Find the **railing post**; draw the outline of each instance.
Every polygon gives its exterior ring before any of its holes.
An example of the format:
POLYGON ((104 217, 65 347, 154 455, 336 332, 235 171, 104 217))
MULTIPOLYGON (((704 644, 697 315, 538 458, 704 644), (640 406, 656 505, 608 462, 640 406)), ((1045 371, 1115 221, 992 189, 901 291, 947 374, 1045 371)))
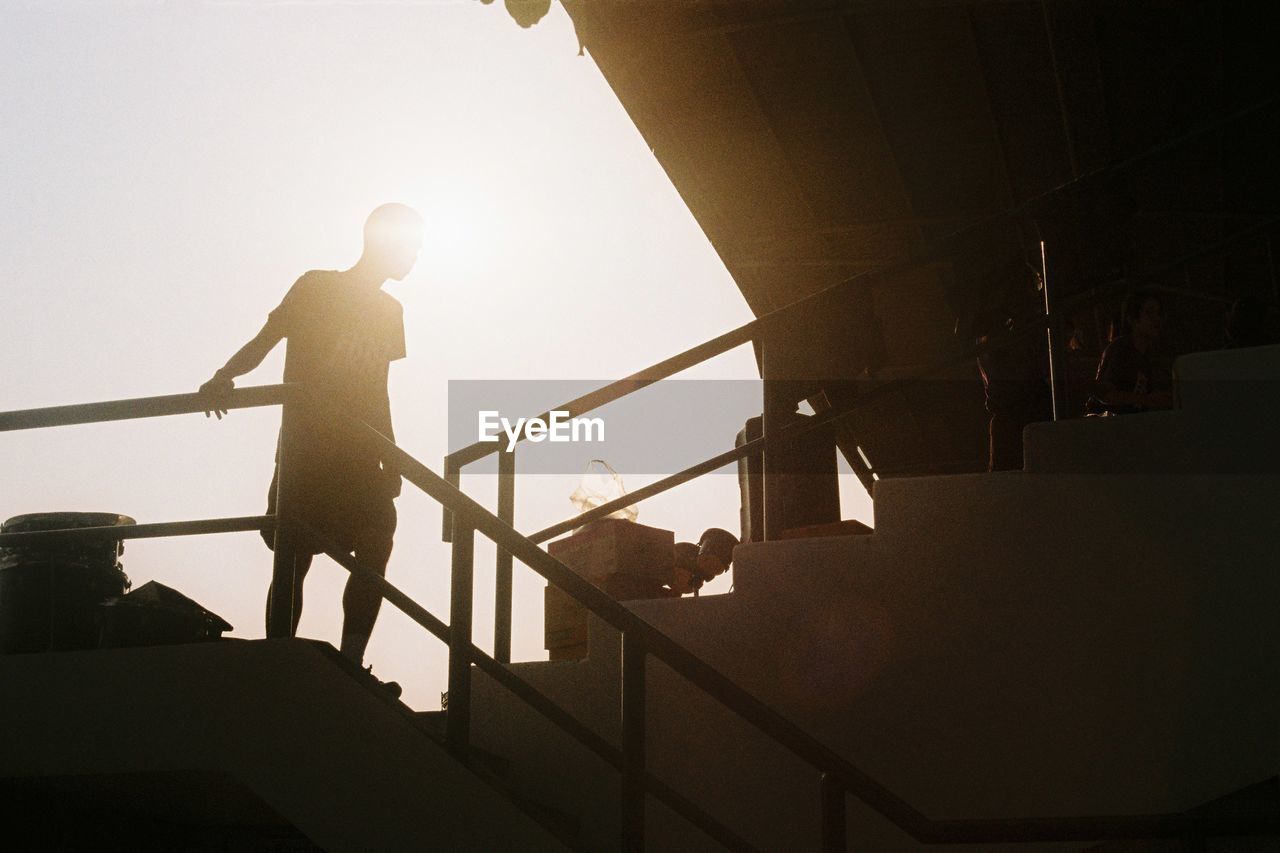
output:
POLYGON ((766 442, 761 455, 761 491, 763 508, 763 541, 776 540, 782 528, 782 513, 780 479, 779 451, 776 445, 771 447, 768 443, 769 437, 776 437, 783 425, 781 416, 786 410, 786 402, 783 398, 784 384, 773 372, 778 362, 777 345, 771 337, 761 341, 761 369, 763 389, 761 435, 766 442))
POLYGON ((821 829, 822 848, 823 853, 846 853, 847 837, 846 804, 846 789, 833 773, 822 773, 820 779, 821 829))
POLYGON ((1040 240, 1041 262, 1041 280, 1043 292, 1044 313, 1047 320, 1046 331, 1047 340, 1049 381, 1053 421, 1065 420, 1069 415, 1068 381, 1066 366, 1065 342, 1061 340, 1060 324, 1054 312, 1050 286, 1050 272, 1045 241, 1040 240))
MULTIPOLYGON (((513 556, 499 545, 496 552, 494 658, 503 663, 509 663, 511 659, 513 556)), ((498 452, 497 516, 505 523, 513 526, 514 517, 515 463, 515 450, 498 452)))
POLYGON ((273 540, 273 566, 267 613, 267 637, 274 639, 287 638, 293 635, 295 594, 297 581, 295 539, 292 527, 287 521, 292 495, 292 478, 289 472, 289 456, 286 438, 292 434, 296 425, 297 413, 295 404, 286 402, 281 404, 281 426, 278 440, 276 464, 275 503, 276 525, 273 540))
POLYGON ((622 764, 620 826, 621 853, 640 853, 644 850, 646 779, 645 759, 646 745, 646 731, 645 648, 638 636, 623 632, 621 639, 621 696, 622 764))
MULTIPOLYGON (((460 466, 446 455, 443 465, 442 475, 444 480, 457 489, 460 484, 460 466)), ((452 541, 454 519, 453 514, 448 508, 442 505, 441 509, 442 517, 442 526, 441 539, 445 542, 452 541)))
POLYGON ((452 535, 451 601, 450 606, 448 684, 448 708, 446 716, 446 741, 451 747, 464 749, 469 745, 471 690, 471 665, 473 586, 474 529, 457 521, 456 516, 452 535))

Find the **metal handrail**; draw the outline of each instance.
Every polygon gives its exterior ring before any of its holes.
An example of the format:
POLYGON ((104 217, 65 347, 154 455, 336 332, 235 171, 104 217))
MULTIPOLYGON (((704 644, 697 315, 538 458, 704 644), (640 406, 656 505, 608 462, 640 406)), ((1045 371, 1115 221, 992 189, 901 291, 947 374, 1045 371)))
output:
MULTIPOLYGON (((552 411, 563 411, 573 418, 594 410, 753 340, 768 319, 760 318, 748 322, 671 357, 657 362, 642 370, 607 384, 543 413, 539 417, 546 420, 552 411)), ((498 446, 488 442, 476 442, 446 455, 446 467, 461 467, 476 461, 498 450, 498 446)), ((516 440, 525 439, 522 432, 516 440)))
MULTIPOLYGON (((454 541, 455 582, 462 567, 469 578, 470 532, 480 532, 578 601, 623 635, 623 750, 617 750, 471 642, 469 624, 447 626, 386 581, 328 543, 330 554, 344 567, 374 581, 381 595, 450 646, 450 657, 467 661, 464 688, 469 695, 470 667, 473 663, 623 772, 629 802, 624 809, 624 835, 643 837, 643 796, 649 792, 683 814, 692 811, 699 824, 732 849, 750 849, 750 845, 698 807, 651 776, 644 767, 644 657, 652 655, 753 726, 815 767, 823 776, 823 804, 836 808, 834 789, 855 796, 917 840, 927 843, 980 843, 1037 842, 1273 833, 1280 832, 1280 814, 1220 817, 1179 814, 964 820, 932 820, 802 729, 583 578, 367 424, 343 416, 354 437, 403 474, 404 478, 452 511, 461 536, 454 541)), ((67 407, 0 414, 0 430, 55 425, 57 412, 69 413, 80 423, 204 410, 207 401, 198 394, 135 400, 67 407)), ((272 404, 263 400, 274 395, 282 401, 293 392, 273 386, 235 390, 225 401, 228 408, 272 404)), ((222 528, 262 529, 270 517, 209 520, 203 523, 222 528)), ((179 525, 200 525, 202 521, 145 525, 151 535, 173 535, 179 525)), ((832 849, 842 849, 844 834, 825 820, 823 834, 832 849)), ((324 541, 323 535, 286 512, 282 521, 324 541)), ((455 612, 462 598, 469 607, 471 591, 455 584, 451 596, 455 612)), ((64 536, 103 536, 102 529, 58 530, 64 536)), ((467 748, 466 726, 459 720, 461 735, 451 739, 455 746, 467 748)), ((36 533, 6 534, 0 542, 20 542, 36 533)), ((469 697, 459 696, 462 705, 449 713, 450 720, 469 705, 469 697)), ((113 528, 111 533, 119 539, 127 528, 113 528)))
MULTIPOLYGON (((0 431, 10 431, 135 419, 204 412, 210 410, 210 397, 197 393, 178 394, 0 412, 0 431)), ((219 408, 224 410, 281 405, 291 400, 299 386, 291 383, 249 387, 238 389, 218 401, 219 408)))
POLYGON ((20 546, 49 541, 64 541, 69 538, 102 539, 117 541, 123 540, 232 532, 264 531, 274 529, 276 525, 275 515, 262 515, 170 522, 31 531, 0 533, 0 546, 20 546))

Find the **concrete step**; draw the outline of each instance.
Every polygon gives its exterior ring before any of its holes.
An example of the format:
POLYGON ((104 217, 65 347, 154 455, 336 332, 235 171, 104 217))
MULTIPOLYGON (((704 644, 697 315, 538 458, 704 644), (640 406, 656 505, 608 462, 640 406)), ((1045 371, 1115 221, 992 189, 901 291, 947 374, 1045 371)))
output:
MULTIPOLYGON (((111 786, 128 797, 131 810, 176 827, 202 827, 211 819, 233 825, 256 822, 268 811, 329 853, 441 849, 482 852, 507 849, 561 851, 572 848, 423 732, 412 713, 326 645, 302 640, 262 640, 40 654, 0 656, 0 682, 23 701, 0 703, 0 729, 8 734, 0 751, 0 779, 117 779, 111 786), (187 778, 198 767, 202 777, 187 778)), ((11 838, 22 828, 10 825, 11 838)))
MULTIPOLYGON (((508 797, 526 813, 568 846, 579 850, 579 838, 582 821, 574 814, 541 801, 518 788, 513 779, 512 760, 473 744, 459 757, 482 780, 508 797)), ((433 739, 444 745, 448 711, 416 711, 414 716, 419 726, 433 739)))

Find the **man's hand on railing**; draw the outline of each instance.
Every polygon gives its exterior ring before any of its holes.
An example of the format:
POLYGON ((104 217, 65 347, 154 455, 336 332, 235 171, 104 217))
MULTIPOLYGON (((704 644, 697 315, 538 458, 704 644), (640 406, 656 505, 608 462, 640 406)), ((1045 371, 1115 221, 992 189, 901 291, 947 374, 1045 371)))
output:
POLYGON ((214 413, 219 419, 227 412, 226 400, 234 389, 234 378, 250 372, 260 364, 268 353, 283 337, 283 332, 280 324, 269 320, 255 337, 237 351, 222 368, 215 372, 212 378, 201 386, 198 393, 209 398, 210 406, 205 410, 206 417, 214 413))
POLYGON ((209 407, 204 412, 206 416, 215 415, 219 420, 227 413, 226 400, 234 388, 234 383, 232 379, 223 377, 219 372, 199 388, 198 393, 207 399, 209 407))

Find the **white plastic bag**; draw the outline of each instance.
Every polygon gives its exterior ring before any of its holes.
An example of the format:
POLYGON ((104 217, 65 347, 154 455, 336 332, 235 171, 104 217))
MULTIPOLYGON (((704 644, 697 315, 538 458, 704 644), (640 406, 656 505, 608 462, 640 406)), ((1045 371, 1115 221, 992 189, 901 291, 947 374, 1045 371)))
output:
MULTIPOLYGON (((604 460, 594 459, 588 463, 580 484, 570 497, 571 503, 582 513, 624 496, 626 492, 621 476, 604 460)), ((634 506, 627 506, 616 511, 605 517, 635 521, 638 515, 638 509, 634 506)))

